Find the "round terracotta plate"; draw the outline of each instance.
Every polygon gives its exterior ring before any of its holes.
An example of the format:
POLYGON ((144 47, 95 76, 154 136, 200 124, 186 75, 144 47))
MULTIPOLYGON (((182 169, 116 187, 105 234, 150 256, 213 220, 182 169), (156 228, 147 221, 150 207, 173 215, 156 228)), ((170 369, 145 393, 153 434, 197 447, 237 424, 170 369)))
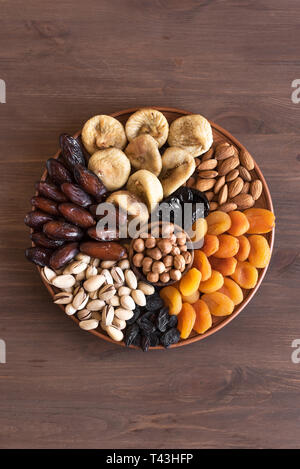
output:
MULTIPOLYGON (((246 306, 255 294, 259 287, 266 273, 268 267, 259 270, 259 276, 257 284, 253 290, 243 290, 244 296, 243 302, 237 306, 232 314, 226 317, 213 317, 213 325, 207 332, 202 335, 197 334, 193 331, 191 335, 188 339, 180 341, 169 348, 173 348, 183 346, 202 340, 220 330, 233 320, 246 306)), ((273 205, 269 189, 263 175, 255 161, 255 167, 251 174, 262 181, 263 187, 263 193, 259 200, 255 203, 255 207, 265 208, 273 211, 273 205)), ((227 131, 214 123, 210 122, 213 130, 214 144, 224 141, 234 144, 240 150, 245 148, 240 142, 227 131)), ((170 124, 175 119, 181 116, 191 114, 191 112, 173 108, 165 107, 153 107, 164 114, 170 124)), ((140 108, 133 108, 116 112, 110 115, 116 118, 125 125, 130 115, 140 108)), ((100 338, 118 345, 125 346, 124 342, 115 342, 103 332, 102 333, 100 327, 99 330, 88 331, 92 334, 100 338)), ((271 251, 272 252, 274 240, 274 229, 266 235, 271 251)), ((41 278, 53 298, 55 293, 54 289, 41 278)), ((69 316, 72 320, 78 324, 79 320, 74 316, 69 316)), ((44 180, 48 176, 45 170, 41 179, 44 180)), ((166 350, 161 346, 151 347, 151 349, 161 349, 166 350)), ((75 137, 80 136, 80 131, 76 133, 75 137)), ((54 157, 57 158, 60 152, 59 150, 54 157)), ((63 305, 58 306, 64 311, 63 305)), ((130 348, 137 348, 134 345, 130 348)), ((39 272, 42 270, 38 267, 39 272)))

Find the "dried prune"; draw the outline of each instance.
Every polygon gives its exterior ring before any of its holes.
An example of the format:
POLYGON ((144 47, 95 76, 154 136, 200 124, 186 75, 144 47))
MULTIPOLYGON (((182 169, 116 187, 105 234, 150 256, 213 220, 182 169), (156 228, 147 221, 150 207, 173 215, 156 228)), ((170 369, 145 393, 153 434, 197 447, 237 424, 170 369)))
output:
POLYGON ((155 311, 160 309, 164 307, 164 303, 162 299, 159 295, 159 293, 155 292, 154 294, 147 296, 147 300, 146 305, 148 311, 155 311))
POLYGON ((50 221, 43 226, 43 231, 46 236, 52 239, 56 239, 70 241, 77 241, 83 237, 83 231, 78 227, 74 225, 61 221, 50 221))
POLYGON ((126 328, 125 335, 125 342, 126 346, 133 344, 134 340, 135 340, 139 333, 139 328, 138 324, 135 323, 130 325, 126 328))
POLYGON ((207 216, 209 212, 209 203, 204 193, 193 188, 187 187, 181 187, 172 194, 163 200, 163 202, 155 210, 154 214, 157 219, 162 220, 162 213, 158 210, 164 208, 165 203, 171 211, 170 216, 170 221, 172 222, 176 221, 176 214, 179 214, 180 220, 184 220, 186 230, 199 218, 202 218, 207 216), (192 204, 192 207, 187 207, 187 204, 192 204))
POLYGON ((74 242, 75 243, 68 243, 54 251, 50 258, 49 265, 54 269, 59 269, 63 267, 73 259, 79 252, 78 243, 74 242))
POLYGON ((48 238, 44 233, 40 232, 35 232, 30 235, 31 240, 38 246, 50 249, 55 249, 63 245, 65 241, 63 240, 53 240, 48 238))
POLYGON ((180 338, 180 333, 176 328, 172 328, 167 331, 168 332, 163 333, 161 337, 160 338, 160 343, 166 348, 170 347, 169 346, 178 342, 180 338))
POLYGON ((141 310, 139 306, 137 304, 136 307, 133 311, 134 314, 132 318, 131 319, 126 321, 126 324, 129 325, 130 325, 136 322, 139 317, 141 313, 141 310))
POLYGON ((164 332, 166 331, 169 323, 169 317, 168 308, 165 307, 159 312, 156 318, 156 327, 157 327, 159 331, 164 332))
POLYGON ((58 206, 60 212, 66 220, 82 228, 86 229, 92 226, 96 223, 89 211, 72 203, 63 203, 58 206))
POLYGON ((71 174, 60 162, 53 158, 51 158, 47 160, 46 165, 48 173, 49 176, 51 180, 60 185, 64 183, 64 182, 68 182, 70 183, 72 182, 72 178, 71 174))
POLYGON ((24 223, 28 226, 35 229, 41 228, 45 223, 52 221, 54 217, 47 213, 43 212, 39 210, 35 210, 28 213, 26 215, 24 219, 24 223))
POLYGON ((70 201, 80 206, 85 208, 93 204, 93 200, 92 199, 86 192, 77 185, 76 184, 68 183, 62 183, 61 188, 62 192, 67 196, 70 201))
POLYGON ((142 335, 141 338, 141 347, 144 352, 147 352, 149 349, 151 341, 150 336, 151 335, 142 335))
POLYGON ((69 169, 72 170, 76 164, 80 164, 85 166, 85 160, 82 148, 78 140, 69 135, 64 133, 60 135, 59 140, 63 159, 69 169))
POLYGON ((31 204, 42 211, 54 216, 58 216, 60 214, 59 213, 56 202, 50 199, 38 196, 34 196, 31 200, 31 204))
POLYGON ((25 254, 26 258, 30 261, 42 267, 46 265, 49 265, 49 261, 52 251, 48 249, 40 247, 31 247, 26 249, 25 254))
POLYGON ((91 195, 95 198, 97 202, 101 202, 104 196, 107 192, 106 188, 102 182, 96 175, 81 164, 78 164, 74 166, 73 174, 76 181, 87 193, 91 195))
POLYGON ((146 317, 145 316, 147 315, 142 315, 137 321, 137 323, 141 330, 146 333, 150 334, 150 333, 155 331, 155 325, 146 317))
POLYGON ((177 316, 175 315, 170 315, 169 317, 168 328, 172 328, 177 326, 178 320, 177 316))
POLYGON ((38 193, 47 198, 49 198, 57 202, 66 202, 67 198, 64 193, 60 191, 56 185, 49 182, 40 181, 35 184, 36 190, 37 188, 38 193))

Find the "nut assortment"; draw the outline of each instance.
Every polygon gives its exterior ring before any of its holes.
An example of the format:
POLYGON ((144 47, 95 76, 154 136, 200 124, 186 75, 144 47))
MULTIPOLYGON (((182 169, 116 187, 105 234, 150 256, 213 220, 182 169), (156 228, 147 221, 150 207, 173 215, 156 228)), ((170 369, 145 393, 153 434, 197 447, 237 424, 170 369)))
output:
POLYGON ((116 342, 124 341, 126 345, 139 345, 144 351, 159 344, 167 347, 189 337, 192 330, 201 335, 213 325, 212 317, 229 315, 243 299, 243 290, 254 288, 258 278, 258 269, 266 267, 270 258, 269 245, 264 235, 274 228, 274 217, 272 212, 255 207, 263 192, 263 183, 256 176, 253 159, 246 150, 239 150, 231 143, 224 141, 214 145, 211 124, 199 114, 179 116, 170 125, 163 113, 155 109, 144 108, 133 113, 124 126, 114 117, 103 115, 94 116, 84 124, 80 139, 62 133, 59 139, 61 152, 58 158, 49 158, 46 163, 47 175, 45 180, 35 183, 36 194, 31 199, 32 211, 25 216, 25 224, 31 228, 30 236, 33 246, 26 249, 26 257, 40 267, 41 277, 54 288, 53 302, 63 307, 68 316, 76 315, 81 329, 89 331, 100 328, 116 342), (177 230, 175 215, 178 211, 184 215, 190 212, 191 220, 186 232, 177 230), (98 221, 105 217, 97 209, 106 203, 115 209, 108 213, 108 227, 99 227, 98 221), (139 227, 148 226, 150 233, 144 229, 136 235, 129 230, 124 237, 123 230, 129 228, 133 221, 139 227), (161 201, 174 213, 167 222, 159 212, 161 201), (204 239, 203 248, 191 250, 189 235, 194 243, 204 239), (151 220, 154 215, 157 225, 155 234, 151 220), (195 230, 192 238, 189 229, 195 230))

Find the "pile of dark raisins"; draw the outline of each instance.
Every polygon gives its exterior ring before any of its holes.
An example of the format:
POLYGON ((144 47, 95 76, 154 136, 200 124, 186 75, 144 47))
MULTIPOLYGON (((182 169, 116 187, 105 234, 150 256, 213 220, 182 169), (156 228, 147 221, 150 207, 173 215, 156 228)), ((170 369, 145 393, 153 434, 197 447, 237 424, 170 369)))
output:
POLYGON ((127 325, 125 333, 125 342, 126 346, 135 345, 142 348, 143 351, 148 351, 149 347, 153 347, 160 344, 167 348, 171 345, 177 343, 180 338, 180 333, 176 327, 177 325, 177 316, 173 315, 169 315, 168 308, 164 306, 164 302, 160 297, 158 291, 147 297, 147 302, 145 307, 136 306, 133 317, 127 321, 127 325))

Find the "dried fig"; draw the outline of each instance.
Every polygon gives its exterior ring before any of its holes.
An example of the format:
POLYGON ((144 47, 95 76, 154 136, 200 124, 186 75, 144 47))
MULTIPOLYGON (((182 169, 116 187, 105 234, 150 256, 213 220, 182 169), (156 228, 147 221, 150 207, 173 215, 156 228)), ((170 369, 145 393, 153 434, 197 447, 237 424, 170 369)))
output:
POLYGON ((122 149, 126 146, 126 137, 123 125, 116 119, 110 116, 104 115, 96 115, 87 121, 83 127, 81 136, 83 144, 88 152, 92 154, 101 149, 105 149, 111 147, 122 149))
POLYGON ((184 149, 176 147, 167 148, 162 157, 162 170, 159 178, 161 182, 163 189, 164 197, 167 197, 175 191, 185 183, 194 172, 196 167, 194 157, 192 156, 184 149))
POLYGON ((139 170, 130 176, 127 183, 127 190, 138 197, 147 205, 149 211, 150 213, 163 198, 163 189, 160 181, 154 174, 149 171, 145 170, 139 170))
POLYGON ((184 148, 191 156, 196 157, 208 151, 213 142, 213 138, 211 126, 207 119, 198 114, 193 115, 188 115, 175 119, 170 126, 168 141, 169 145, 177 147, 184 148))
POLYGON ((118 189, 125 185, 130 174, 131 168, 130 162, 124 152, 116 148, 108 148, 94 153, 89 160, 88 168, 99 177, 109 191, 113 191, 118 189))
POLYGON ((119 209, 119 213, 128 213, 128 219, 138 218, 141 224, 147 223, 149 217, 149 213, 147 207, 139 197, 135 195, 128 191, 117 191, 111 194, 107 199, 106 203, 111 203, 119 209))
POLYGON ((146 109, 141 109, 131 115, 127 121, 125 128, 127 137, 130 142, 139 135, 144 134, 150 134, 157 142, 159 149, 165 143, 168 137, 169 126, 167 120, 163 114, 159 110, 144 108, 146 109))
POLYGON ((142 134, 133 139, 128 145, 125 150, 125 152, 130 161, 131 165, 136 169, 145 169, 151 172, 158 177, 162 167, 161 157, 156 140, 149 134, 142 134))

